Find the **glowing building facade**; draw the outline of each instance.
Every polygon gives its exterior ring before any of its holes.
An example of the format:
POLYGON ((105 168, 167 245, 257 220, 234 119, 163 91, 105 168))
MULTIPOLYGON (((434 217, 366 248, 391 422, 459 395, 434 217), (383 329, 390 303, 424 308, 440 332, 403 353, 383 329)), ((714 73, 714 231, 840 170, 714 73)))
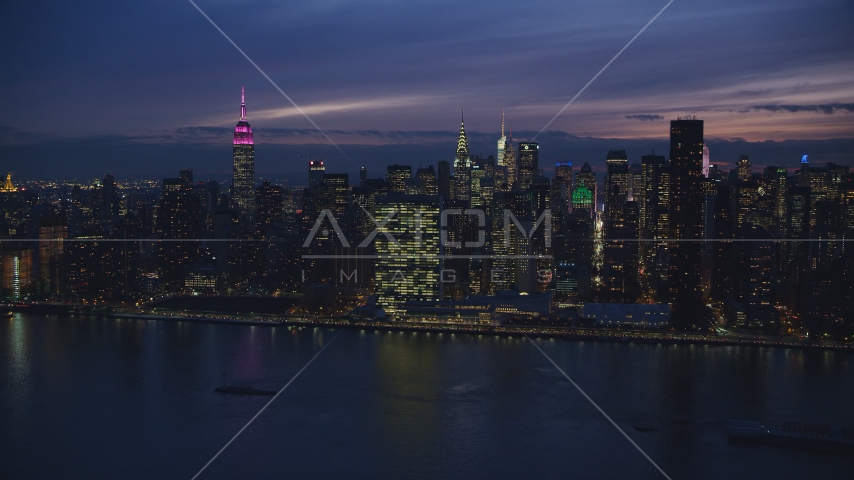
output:
POLYGON ((376 218, 381 219, 390 218, 384 228, 391 238, 379 234, 375 240, 377 257, 375 271, 375 291, 377 295, 377 305, 391 315, 398 313, 401 303, 413 301, 436 301, 440 300, 439 269, 440 264, 439 231, 439 216, 440 204, 439 197, 423 195, 408 195, 391 194, 376 198, 375 206, 376 218))
POLYGON ((456 152, 454 164, 454 199, 465 202, 470 201, 471 191, 471 160, 469 152, 469 147, 463 121, 461 121, 461 125, 456 152))
POLYGON ((254 218, 255 202, 254 165, 254 141, 251 126, 247 121, 244 90, 242 86, 241 99, 241 114, 240 119, 235 128, 233 140, 233 171, 232 198, 243 218, 254 218))
POLYGON ((703 207, 702 184, 703 120, 685 118, 671 121, 670 147, 670 239, 674 240, 669 247, 669 288, 675 311, 680 321, 690 321, 691 315, 701 303, 700 279, 701 275, 701 244, 696 241, 703 239, 703 218, 701 214, 703 207))
POLYGON ((534 177, 538 174, 538 158, 539 148, 537 143, 533 142, 524 142, 519 144, 519 189, 524 190, 530 187, 534 177))
POLYGON ((710 159, 708 146, 704 143, 703 149, 702 174, 704 178, 709 178, 709 171, 710 159))
POLYGON ((324 180, 325 170, 326 172, 325 166, 323 160, 319 159, 309 159, 309 187, 314 188, 320 185, 324 180))

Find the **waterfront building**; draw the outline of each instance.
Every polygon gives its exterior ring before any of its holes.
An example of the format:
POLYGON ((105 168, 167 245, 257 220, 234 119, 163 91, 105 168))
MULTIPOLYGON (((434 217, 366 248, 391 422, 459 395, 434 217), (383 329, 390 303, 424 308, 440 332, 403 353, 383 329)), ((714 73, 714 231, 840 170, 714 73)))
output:
POLYGON ((388 238, 381 234, 374 239, 377 256, 375 280, 375 291, 377 295, 377 305, 391 315, 398 313, 400 304, 409 301, 435 301, 440 299, 439 269, 440 265, 439 222, 440 201, 438 197, 422 195, 402 195, 394 193, 375 199, 376 217, 382 219, 391 217, 383 229, 392 237, 388 238))
POLYGON ((587 303, 580 310, 579 314, 582 318, 595 321, 596 326, 611 327, 622 327, 661 329, 669 326, 671 319, 671 307, 666 304, 638 304, 616 303, 587 303))
POLYGON ((492 295, 469 295, 459 300, 451 301, 446 300, 434 301, 409 301, 400 305, 399 317, 409 322, 469 325, 502 325, 510 323, 523 322, 549 317, 553 309, 552 292, 521 294, 517 292, 504 290, 492 295))
POLYGON ((13 249, 2 252, 2 279, 2 283, 0 291, 0 297, 10 300, 23 300, 32 293, 33 279, 33 251, 30 249, 13 249))
POLYGON ((55 217, 42 217, 39 221, 39 240, 38 247, 39 277, 42 294, 47 297, 64 293, 65 270, 64 251, 64 243, 67 236, 67 221, 65 217, 55 217))
POLYGON ((697 320, 697 313, 703 306, 700 287, 701 267, 701 243, 697 241, 703 239, 703 218, 701 214, 703 205, 702 184, 703 121, 695 118, 682 118, 671 121, 670 140, 670 218, 669 272, 668 281, 671 298, 674 304, 674 315, 681 326, 686 326, 697 320))

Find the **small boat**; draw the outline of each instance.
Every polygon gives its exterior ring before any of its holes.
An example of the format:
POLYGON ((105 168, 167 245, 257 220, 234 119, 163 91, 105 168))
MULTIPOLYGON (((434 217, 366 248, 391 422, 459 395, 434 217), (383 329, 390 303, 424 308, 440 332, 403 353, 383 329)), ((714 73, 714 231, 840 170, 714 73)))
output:
POLYGON ((731 438, 740 440, 759 441, 782 447, 810 450, 829 451, 850 454, 854 454, 854 430, 841 428, 833 428, 824 424, 806 424, 791 422, 783 424, 781 428, 770 428, 753 421, 730 420, 728 424, 728 433, 731 438))
POLYGON ((228 394, 256 395, 261 396, 272 396, 277 395, 275 391, 262 390, 244 387, 230 386, 223 386, 215 389, 215 392, 219 393, 228 394))
POLYGON ((10 311, 3 311, 5 312, 0 312, 0 318, 12 318, 14 314, 14 312, 10 311))

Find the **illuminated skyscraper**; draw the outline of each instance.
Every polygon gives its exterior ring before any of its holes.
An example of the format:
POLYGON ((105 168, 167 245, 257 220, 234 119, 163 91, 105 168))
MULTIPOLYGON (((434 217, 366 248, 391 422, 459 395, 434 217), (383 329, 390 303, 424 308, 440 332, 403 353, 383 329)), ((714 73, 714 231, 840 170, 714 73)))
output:
POLYGON ((568 162, 557 162, 555 169, 555 177, 560 179, 566 184, 571 184, 572 180, 573 164, 567 161, 568 162))
POLYGON ((13 184, 11 180, 11 174, 7 174, 5 184, 0 189, 0 237, 11 237, 16 236, 25 219, 22 197, 17 189, 13 184))
POLYGON ((628 201, 629 179, 629 172, 626 153, 625 150, 609 150, 606 159, 607 168, 604 182, 605 192, 605 201, 606 219, 611 220, 616 220, 622 217, 623 204, 628 201))
POLYGON ((499 163, 499 166, 505 167, 506 171, 506 182, 508 190, 512 190, 518 181, 518 174, 516 153, 512 143, 512 116, 510 119, 510 126, 504 150, 503 163, 499 163))
POLYGON ((788 172, 785 167, 769 166, 765 168, 764 181, 769 188, 770 192, 774 199, 774 217, 776 224, 781 225, 785 222, 786 190, 787 190, 788 172))
POLYGON ((247 121, 244 91, 242 86, 241 91, 241 110, 240 119, 235 128, 233 140, 233 172, 232 197, 242 217, 249 218, 254 217, 255 201, 254 168, 254 143, 252 130, 250 125, 247 121))
POLYGON ((648 155, 642 157, 642 192, 636 192, 635 199, 640 198, 639 205, 639 237, 646 240, 661 240, 661 242, 641 242, 641 262, 645 273, 651 281, 661 280, 666 281, 668 275, 667 268, 667 244, 663 241, 669 237, 669 199, 670 185, 669 166, 664 156, 648 155))
MULTIPOLYGON (((163 193, 158 206, 157 227, 160 238, 170 241, 157 242, 161 261, 158 274, 168 291, 175 291, 182 286, 185 267, 193 264, 197 258, 201 246, 197 239, 201 238, 202 228, 202 213, 200 196, 193 190, 192 186, 185 184, 177 188, 168 187, 176 183, 183 184, 186 179, 163 179, 163 193)), ((253 187, 251 213, 255 208, 255 193, 253 187)))
POLYGON ((470 200, 472 208, 482 206, 484 202, 481 193, 481 180, 488 177, 487 171, 481 164, 473 162, 471 170, 471 189, 470 200))
POLYGON ((394 164, 387 166, 386 180, 391 191, 399 193, 404 193, 406 189, 406 181, 412 177, 412 170, 411 166, 394 164))
POLYGON ((438 195, 438 187, 436 173, 433 166, 431 165, 425 168, 419 168, 416 172, 416 177, 423 182, 424 191, 427 195, 434 196, 438 195))
POLYGON ((515 172, 516 168, 515 163, 515 155, 512 155, 513 151, 512 144, 511 146, 512 139, 505 135, 504 115, 504 111, 502 108, 502 113, 501 136, 498 140, 497 145, 497 153, 496 160, 498 167, 506 167, 506 182, 512 186, 513 181, 509 179, 515 178, 515 172))
POLYGON ((751 163, 748 155, 741 155, 739 160, 737 164, 738 174, 738 179, 741 181, 749 181, 751 177, 751 163))
MULTIPOLYGON (((495 291, 513 289, 522 292, 533 292, 536 263, 532 256, 532 242, 527 233, 531 231, 533 226, 532 217, 532 191, 513 190, 506 192, 495 193, 494 212, 492 219, 492 267, 493 271, 491 277, 492 287, 495 291), (503 214, 504 210, 509 210, 516 219, 514 223, 503 214), (515 222, 526 232, 522 234, 515 222)), ((539 230, 547 228, 543 224, 539 230)))
POLYGON ((805 154, 801 156, 800 168, 797 172, 799 185, 805 187, 809 187, 809 176, 810 164, 808 155, 805 154))
POLYGON ((273 185, 268 181, 265 180, 256 190, 256 209, 258 226, 262 234, 267 227, 283 220, 284 216, 284 203, 283 199, 284 193, 281 187, 273 185))
POLYGON ((454 166, 454 199, 465 202, 470 201, 471 189, 471 162, 468 143, 464 127, 464 120, 462 120, 455 157, 454 166))
POLYGON ((576 176, 576 184, 571 199, 573 211, 580 209, 586 210, 591 217, 595 217, 597 193, 597 184, 595 174, 589 164, 585 162, 576 176))
POLYGON ((11 180, 11 173, 7 173, 6 179, 3 187, 0 187, 0 193, 13 193, 17 192, 17 189, 13 184, 11 180))
POLYGON ((497 146, 497 154, 496 158, 499 166, 504 166, 504 155, 507 139, 505 134, 504 121, 504 110, 502 109, 501 137, 498 139, 497 146))
POLYGON ((42 293, 47 296, 63 293, 64 273, 64 241, 67 237, 67 220, 63 217, 44 217, 39 220, 39 241, 38 245, 39 273, 42 293))
POLYGON ((391 217, 384 229, 395 239, 384 238, 381 234, 375 241, 377 257, 376 263, 375 290, 378 298, 376 304, 392 315, 396 313, 400 304, 410 301, 434 301, 440 299, 439 278, 439 211, 440 205, 438 197, 422 195, 408 195, 391 194, 376 198, 375 208, 377 218, 391 217))
POLYGON ((533 179, 538 173, 539 168, 538 163, 538 144, 534 142, 523 142, 519 144, 519 189, 524 190, 529 188, 533 179))
POLYGON ((317 189, 317 199, 318 211, 325 210, 330 210, 337 219, 341 219, 341 224, 349 222, 343 220, 350 205, 349 175, 345 173, 343 174, 325 174, 322 184, 317 189))
POLYGON ((568 213, 571 209, 572 183, 573 178, 572 169, 573 167, 571 162, 557 162, 555 168, 554 193, 553 191, 552 209, 561 211, 568 213))
POLYGON ((310 159, 309 164, 309 187, 314 188, 318 186, 323 182, 325 173, 325 166, 323 160, 320 159, 316 160, 310 159))
POLYGON ((16 249, 2 252, 2 284, 0 284, 0 297, 12 300, 23 300, 30 292, 32 284, 32 267, 33 251, 29 249, 16 249))
POLYGON ((669 267, 669 286, 674 306, 674 323, 697 320, 697 313, 702 306, 700 286, 701 244, 697 240, 703 239, 703 195, 702 184, 703 120, 682 118, 671 121, 670 142, 670 237, 672 241, 669 247, 670 258, 669 267))
POLYGON ((709 171, 710 159, 708 146, 704 143, 703 152, 702 174, 704 178, 709 178, 709 171))

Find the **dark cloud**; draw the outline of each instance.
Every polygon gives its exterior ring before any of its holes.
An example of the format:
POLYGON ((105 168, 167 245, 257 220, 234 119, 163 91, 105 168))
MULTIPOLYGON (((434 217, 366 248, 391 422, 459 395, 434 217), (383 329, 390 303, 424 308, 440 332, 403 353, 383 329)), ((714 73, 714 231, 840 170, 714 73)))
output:
POLYGON ((828 103, 830 104, 806 105, 756 105, 751 107, 751 110, 756 111, 761 110, 775 112, 821 112, 829 115, 838 112, 854 112, 854 103, 828 103))
POLYGON ((742 96, 751 97, 762 96, 770 94, 774 92, 774 89, 770 88, 761 88, 759 89, 745 89, 737 91, 735 95, 742 96))
MULTIPOLYGON (((373 130, 426 130, 448 127, 463 103, 474 124, 496 125, 503 106, 519 125, 540 129, 661 7, 629 0, 584 3, 535 0, 522 9, 508 1, 489 0, 412 2, 295 0, 284 6, 279 2, 206 1, 199 6, 300 105, 367 103, 385 97, 430 97, 434 100, 390 109, 358 108, 311 114, 322 128, 361 130, 367 139, 373 130)), ((124 134, 180 125, 223 125, 222 112, 234 110, 239 85, 246 84, 251 120, 253 110, 287 105, 278 93, 187 1, 115 2, 97 0, 45 10, 38 2, 14 2, 0 17, 0 43, 16 47, 0 50, 1 124, 64 136, 109 132, 124 134)), ((633 133, 607 127, 609 121, 639 111, 679 112, 691 105, 745 109, 751 105, 850 102, 851 21, 854 4, 849 0, 825 0, 814 2, 750 2, 723 0, 695 9, 690 2, 674 2, 590 87, 556 123, 555 128, 627 136, 633 133), (593 122, 579 114, 605 111, 595 130, 586 130, 593 122)), ((271 118, 265 127, 308 127, 303 118, 271 118)), ((652 123, 635 117, 639 130, 652 123)), ((219 135, 215 132, 183 132, 187 135, 219 135)), ((779 132, 775 125, 761 124, 770 132, 779 132)), ((732 116, 746 125, 747 116, 732 116)))
POLYGON ((0 125, 0 144, 14 144, 31 143, 49 140, 55 137, 54 136, 31 132, 22 131, 13 127, 0 125))
POLYGON ((664 120, 665 117, 660 115, 654 114, 636 114, 634 115, 626 115, 625 118, 627 119, 631 119, 643 121, 655 121, 664 120))

